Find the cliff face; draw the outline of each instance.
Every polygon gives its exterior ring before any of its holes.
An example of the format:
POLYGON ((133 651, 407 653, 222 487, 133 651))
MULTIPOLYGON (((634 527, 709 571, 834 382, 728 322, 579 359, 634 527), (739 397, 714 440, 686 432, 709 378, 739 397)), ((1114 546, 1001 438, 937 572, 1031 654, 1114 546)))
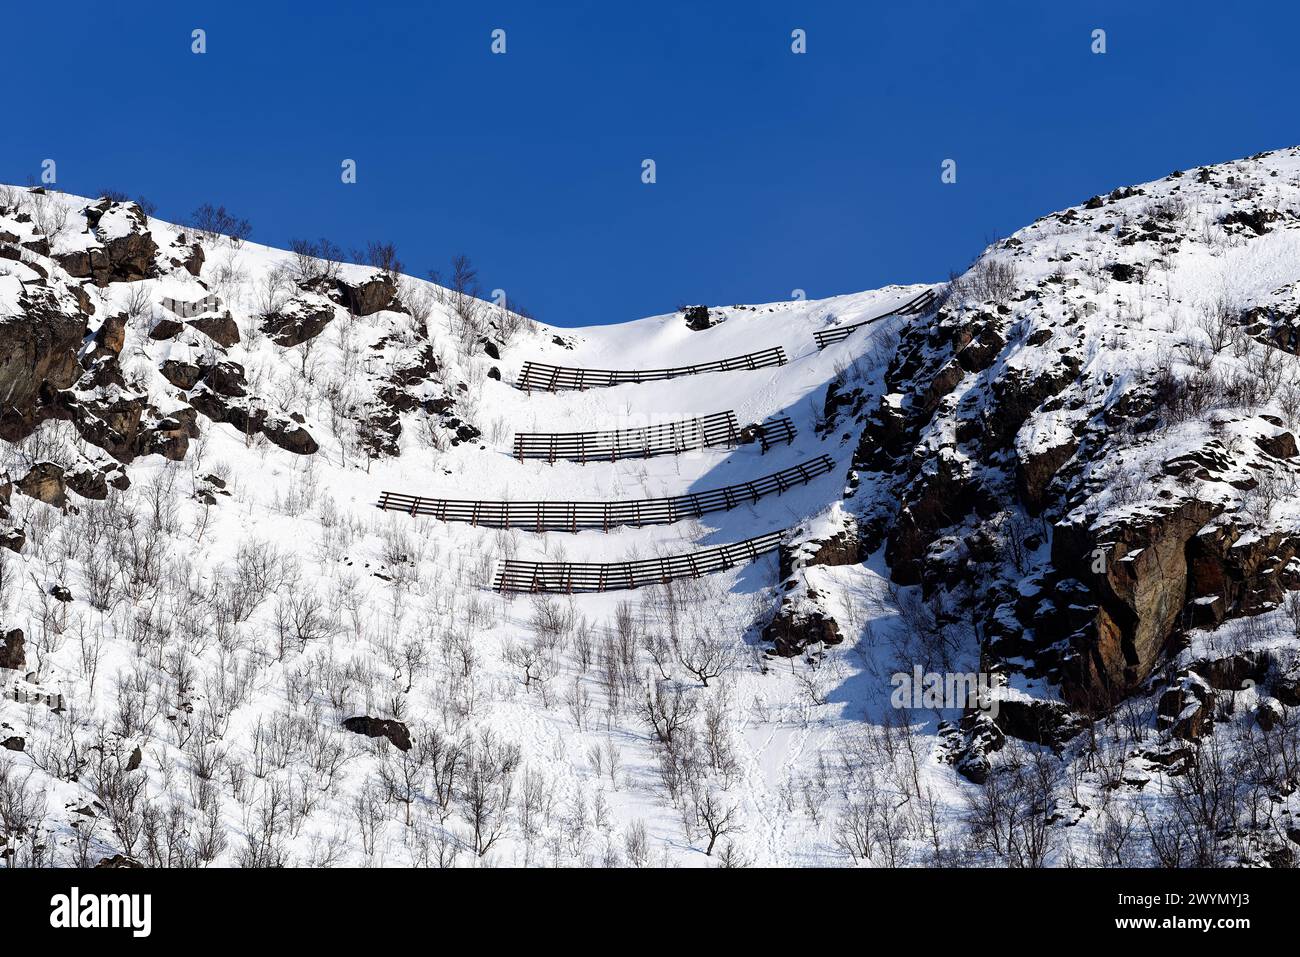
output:
MULTIPOLYGON (((966 651, 1045 702, 1064 700, 1082 715, 1105 715, 1126 700, 1161 693, 1185 657, 1202 655, 1216 628, 1275 646, 1283 628, 1281 610, 1295 584, 1297 376, 1295 288, 1300 269, 1300 154, 1292 150, 1186 172, 1096 198, 1042 219, 994 246, 952 285, 939 313, 903 328, 881 398, 858 417, 861 433, 844 506, 853 516, 862 553, 881 551, 892 581, 924 592, 942 630, 965 635, 966 651), (1245 616, 1257 621, 1243 632, 1230 623, 1245 616)), ((790 637, 805 626, 807 642, 842 628, 833 611, 806 601, 775 625, 783 651, 799 647, 790 637)), ((1297 645, 1289 641, 1281 672, 1293 672, 1297 645)), ((803 583, 796 568, 790 592, 802 595, 803 583)))

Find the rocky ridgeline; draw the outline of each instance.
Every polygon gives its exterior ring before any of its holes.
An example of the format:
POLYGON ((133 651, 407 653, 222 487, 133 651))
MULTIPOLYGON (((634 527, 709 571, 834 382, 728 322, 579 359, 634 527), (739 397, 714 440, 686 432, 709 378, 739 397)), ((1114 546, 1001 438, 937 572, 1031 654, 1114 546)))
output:
POLYGON ((1212 727, 1216 696, 1250 678, 1260 687, 1259 721, 1296 699, 1300 642, 1213 659, 1187 659, 1192 631, 1279 610, 1300 583, 1300 523, 1286 510, 1297 494, 1296 391, 1300 313, 1296 282, 1283 283, 1265 296, 1232 302, 1234 273, 1284 263, 1300 279, 1300 258, 1278 241, 1300 232, 1300 181, 1295 150, 1170 176, 1139 188, 1122 189, 1043 219, 990 248, 972 270, 953 282, 938 313, 904 327, 881 394, 871 405, 830 392, 827 413, 858 424, 860 436, 844 499, 829 522, 794 539, 783 554, 784 602, 765 633, 780 655, 842 640, 844 628, 810 582, 810 566, 853 564, 881 552, 895 584, 919 588, 931 638, 971 648, 983 669, 1015 675, 1036 692, 1004 702, 995 725, 980 713, 949 729, 954 763, 968 776, 981 780, 1005 735, 1059 744, 1131 696, 1154 696, 1161 732, 1194 739, 1212 727))
MULTIPOLYGON (((0 311, 0 439, 22 443, 50 419, 72 423, 83 447, 41 451, 41 460, 26 462, 20 474, 0 475, 0 546, 19 551, 27 538, 10 513, 11 496, 25 495, 62 509, 79 499, 105 499, 110 486, 123 490, 131 483, 127 466, 139 456, 156 455, 180 462, 203 430, 223 424, 250 438, 258 436, 297 455, 312 455, 321 448, 308 422, 308 411, 259 394, 237 357, 242 325, 285 351, 306 346, 338 320, 407 313, 395 274, 380 269, 342 271, 335 263, 304 272, 268 311, 248 312, 225 306, 213 292, 211 249, 236 245, 230 238, 153 223, 136 203, 104 199, 88 203, 38 189, 8 189, 0 199, 0 295, 9 308, 0 311), (123 354, 149 356, 158 376, 127 375, 123 354)), ((361 401, 351 410, 363 452, 373 457, 400 453, 401 415, 421 408, 435 417, 452 444, 477 439, 479 431, 457 414, 457 401, 467 388, 463 382, 448 385, 424 323, 406 322, 399 336, 394 324, 376 326, 375 352, 391 348, 395 359, 375 372, 359 372, 361 401)), ((483 348, 499 359, 501 346, 488 335, 483 348)))

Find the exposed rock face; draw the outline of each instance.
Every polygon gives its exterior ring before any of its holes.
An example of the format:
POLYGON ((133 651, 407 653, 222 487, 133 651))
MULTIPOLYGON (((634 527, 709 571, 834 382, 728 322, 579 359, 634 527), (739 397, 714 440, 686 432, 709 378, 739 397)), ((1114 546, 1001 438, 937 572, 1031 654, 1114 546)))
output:
POLYGON ((1200 739, 1213 723, 1215 696, 1205 681, 1195 674, 1184 674, 1179 677, 1175 684, 1161 695, 1158 705, 1158 715, 1162 727, 1167 728, 1174 737, 1192 741, 1200 739))
POLYGON ((393 279, 384 272, 375 272, 372 276, 360 282, 356 282, 340 279, 337 284, 338 291, 343 303, 352 314, 358 316, 367 316, 385 309, 401 310, 401 304, 397 296, 397 288, 393 279))
POLYGON ((261 328, 276 343, 287 348, 299 345, 319 335, 335 317, 336 306, 325 297, 305 292, 293 298, 277 312, 264 317, 261 328))
POLYGON ((319 449, 318 444, 307 429, 294 420, 269 411, 250 397, 229 399, 203 384, 189 396, 193 407, 214 421, 229 424, 246 435, 263 434, 273 443, 296 454, 313 454, 319 449))
POLYGON ((124 313, 106 317, 96 333, 96 341, 114 356, 119 356, 125 344, 127 317, 124 313))
POLYGON ((1300 538, 1283 532, 1247 535, 1239 525, 1229 522, 1208 527, 1190 541, 1187 548, 1191 597, 1198 600, 1192 608, 1192 625, 1211 628, 1229 618, 1256 614, 1281 604, 1287 590, 1300 589, 1300 568, 1294 561, 1300 553, 1300 538))
POLYGON ((717 324, 711 317, 709 307, 702 305, 684 307, 682 311, 688 329, 695 331, 703 331, 717 324))
POLYGON ((0 515, 0 547, 18 553, 22 551, 26 540, 26 535, 23 530, 9 523, 0 515))
POLYGON ((916 478, 905 490, 903 503, 888 537, 885 557, 890 564, 892 578, 901 584, 921 584, 929 547, 940 538, 940 532, 973 511, 988 515, 995 511, 995 504, 987 491, 975 480, 967 463, 944 450, 923 466, 916 478))
POLYGON ((219 314, 201 316, 195 319, 187 320, 186 325, 198 330, 220 345, 228 348, 240 342, 240 335, 238 326, 229 312, 219 314))
POLYGON ((105 199, 84 209, 87 227, 96 237, 96 244, 57 257, 60 264, 71 276, 90 279, 98 286, 106 286, 115 281, 133 281, 157 276, 156 258, 159 250, 149 231, 145 215, 135 203, 113 201, 105 199))
POLYGON ((1016 469, 1017 489, 1030 515, 1039 515, 1049 502, 1048 486, 1063 465, 1073 457, 1079 446, 1078 437, 1063 428, 1049 435, 1018 436, 1016 446, 1016 469))
POLYGON ((372 737, 385 737, 401 751, 409 751, 411 744, 410 731, 405 724, 393 719, 384 719, 365 716, 356 716, 343 720, 343 727, 352 732, 372 737))
POLYGON ((801 614, 791 609, 782 608, 763 629, 762 635, 764 642, 771 642, 775 653, 783 657, 793 657, 802 653, 805 648, 820 643, 826 645, 838 645, 843 639, 838 624, 834 619, 820 612, 801 614))
POLYGON ((53 506, 62 508, 66 503, 66 498, 63 468, 51 462, 43 462, 35 464, 26 475, 16 483, 16 487, 26 495, 53 506))
POLYGON ((52 288, 36 287, 27 290, 20 300, 22 315, 0 317, 0 397, 4 398, 0 411, 0 438, 15 441, 28 435, 38 423, 51 414, 56 392, 71 386, 81 371, 76 355, 86 334, 88 313, 82 311, 75 297, 60 295, 52 288))
POLYGON ((15 629, 3 634, 0 640, 0 669, 22 670, 26 666, 24 633, 20 630, 15 629))
POLYGON ((1081 706, 1111 705, 1135 691, 1157 665, 1188 596, 1187 544, 1217 512, 1213 505, 1189 499, 1160 514, 1148 514, 1130 522, 1095 531, 1080 522, 1058 526, 1052 552, 1057 569, 1073 570, 1081 581, 1090 582, 1099 606, 1093 625, 1071 639, 1076 653, 1068 664, 1063 693, 1081 706))
POLYGON ((199 277, 206 258, 202 245, 197 242, 190 243, 186 235, 182 233, 166 252, 168 259, 168 265, 173 269, 182 268, 192 276, 199 277))

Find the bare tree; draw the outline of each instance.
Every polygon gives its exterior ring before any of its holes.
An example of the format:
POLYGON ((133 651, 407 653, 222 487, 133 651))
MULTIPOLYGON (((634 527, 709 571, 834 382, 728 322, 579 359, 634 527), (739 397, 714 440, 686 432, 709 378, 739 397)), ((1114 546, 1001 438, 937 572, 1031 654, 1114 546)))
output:
POLYGON ((737 819, 738 806, 726 803, 710 789, 704 788, 701 793, 694 794, 694 810, 697 818, 704 828, 709 838, 705 853, 710 856, 719 837, 742 830, 737 819))

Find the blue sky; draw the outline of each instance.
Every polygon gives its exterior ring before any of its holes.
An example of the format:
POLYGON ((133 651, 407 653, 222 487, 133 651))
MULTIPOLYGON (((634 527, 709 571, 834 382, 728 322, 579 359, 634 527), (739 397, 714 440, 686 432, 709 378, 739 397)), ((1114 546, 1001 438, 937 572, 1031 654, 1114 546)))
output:
POLYGON ((1293 47, 1300 11, 1282 4, 1001 2, 415 3, 77 2, 60 4, 26 27, 9 14, 5 58, 9 109, 0 140, 0 182, 25 183, 55 158, 60 189, 92 195, 107 187, 149 196, 164 218, 183 221, 201 202, 221 203, 253 222, 253 239, 273 245, 323 235, 347 249, 378 239, 396 243, 408 271, 421 275, 463 251, 477 263, 485 289, 500 288, 543 320, 564 326, 619 321, 694 304, 786 300, 796 288, 814 298, 889 284, 942 279, 967 265, 988 240, 1103 190, 1300 141, 1293 47), (506 29, 507 54, 491 54, 491 31, 506 29), (341 183, 340 163, 356 159, 358 183, 341 183), (807 32, 807 54, 791 53, 791 30, 807 32), (207 53, 190 52, 195 27, 207 30, 207 53), (1091 53, 1091 32, 1106 30, 1107 53, 1091 53), (957 162, 957 183, 941 183, 941 163, 957 162), (645 158, 656 160, 657 183, 640 181, 645 158))

